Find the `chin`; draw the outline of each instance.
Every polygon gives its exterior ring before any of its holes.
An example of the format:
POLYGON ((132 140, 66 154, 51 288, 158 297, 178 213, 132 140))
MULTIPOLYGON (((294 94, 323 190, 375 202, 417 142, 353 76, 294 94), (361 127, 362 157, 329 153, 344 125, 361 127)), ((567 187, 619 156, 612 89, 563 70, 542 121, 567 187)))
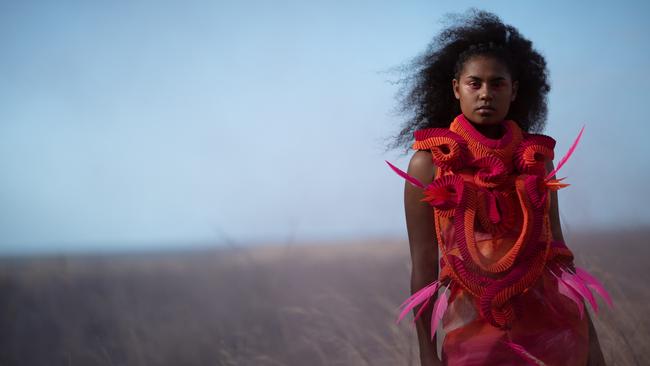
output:
POLYGON ((505 117, 502 117, 496 114, 484 115, 473 113, 471 116, 471 121, 477 124, 487 125, 494 124, 498 124, 502 122, 505 117))

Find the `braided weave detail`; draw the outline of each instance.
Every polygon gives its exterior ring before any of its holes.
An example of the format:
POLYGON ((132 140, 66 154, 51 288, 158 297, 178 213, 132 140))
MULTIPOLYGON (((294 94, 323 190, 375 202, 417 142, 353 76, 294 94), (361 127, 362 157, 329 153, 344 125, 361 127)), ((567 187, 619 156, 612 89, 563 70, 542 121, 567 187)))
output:
MULTIPOLYGON (((447 129, 434 128, 417 131, 413 149, 430 149, 434 163, 439 167, 433 182, 425 188, 425 201, 433 206, 436 234, 441 255, 439 281, 451 280, 477 300, 480 315, 493 326, 505 329, 510 327, 516 315, 513 299, 536 283, 541 276, 547 264, 554 265, 555 261, 571 263, 574 257, 569 248, 551 245, 552 236, 548 214, 550 205, 549 190, 544 180, 546 159, 552 158, 555 141, 545 135, 524 134, 514 121, 503 121, 504 136, 497 140, 485 138, 460 114, 447 129), (486 235, 501 238, 510 246, 493 259, 483 254, 479 248, 475 234, 480 227, 486 235), (454 234, 454 242, 446 242, 446 227, 454 234)), ((482 246, 489 244, 487 240, 481 240, 482 246)))

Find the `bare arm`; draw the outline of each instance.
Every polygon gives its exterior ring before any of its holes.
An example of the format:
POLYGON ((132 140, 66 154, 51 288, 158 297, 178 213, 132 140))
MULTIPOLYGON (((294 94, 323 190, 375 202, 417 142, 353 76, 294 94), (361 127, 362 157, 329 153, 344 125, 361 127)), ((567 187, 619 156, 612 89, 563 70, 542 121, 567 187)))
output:
MULTIPOLYGON (((438 251, 434 223, 433 208, 426 202, 419 201, 424 197, 422 189, 413 186, 406 181, 404 195, 406 221, 412 263, 411 284, 411 293, 415 293, 438 278, 438 251)), ((431 311, 424 311, 416 322, 416 327, 419 343, 421 366, 442 365, 436 353, 436 339, 431 340, 430 324, 431 316, 431 311)), ((432 181, 435 175, 435 167, 432 161, 431 153, 427 151, 416 151, 409 164, 408 174, 418 179, 426 186, 432 181)), ((420 309, 416 306, 415 313, 420 309)))
MULTIPOLYGON (((596 331, 588 312, 586 314, 588 322, 589 330, 589 349, 588 366, 606 366, 596 331)), ((549 215, 553 239, 564 242, 559 215, 558 198, 557 191, 551 191, 551 197, 550 195, 551 202, 549 215)), ((546 166, 547 171, 551 172, 554 168, 554 165, 552 161, 548 159, 546 166)))

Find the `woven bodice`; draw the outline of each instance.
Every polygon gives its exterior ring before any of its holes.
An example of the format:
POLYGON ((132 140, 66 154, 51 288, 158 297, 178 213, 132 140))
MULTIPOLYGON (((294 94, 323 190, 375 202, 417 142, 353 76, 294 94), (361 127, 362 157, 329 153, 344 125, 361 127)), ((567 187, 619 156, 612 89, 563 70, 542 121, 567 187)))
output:
POLYGON ((515 122, 508 120, 501 123, 504 134, 498 139, 485 138, 462 114, 454 119, 449 128, 432 128, 416 131, 414 149, 431 151, 433 161, 437 168, 435 179, 424 192, 425 198, 434 208, 435 225, 440 253, 440 281, 452 280, 478 300, 481 315, 493 325, 506 329, 513 319, 512 298, 525 291, 539 279, 547 262, 553 259, 572 262, 572 253, 565 247, 554 247, 549 218, 549 191, 545 185, 546 161, 553 158, 555 141, 548 136, 523 132, 515 122))

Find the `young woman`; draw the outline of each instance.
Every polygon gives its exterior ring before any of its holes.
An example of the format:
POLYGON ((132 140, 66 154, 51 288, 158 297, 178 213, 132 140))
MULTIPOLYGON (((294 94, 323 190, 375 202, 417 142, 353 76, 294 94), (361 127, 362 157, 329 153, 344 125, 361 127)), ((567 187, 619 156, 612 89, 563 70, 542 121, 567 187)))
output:
POLYGON ((546 95, 549 90, 545 60, 514 27, 503 24, 497 16, 483 11, 473 11, 439 34, 426 53, 416 60, 404 105, 414 113, 399 135, 395 146, 410 144, 412 133, 416 139, 411 148, 416 150, 405 173, 391 165, 396 172, 406 179, 405 198, 406 220, 412 260, 411 295, 404 303, 399 319, 414 310, 422 365, 600 365, 604 362, 598 339, 583 300, 587 300, 596 312, 598 306, 591 289, 611 304, 611 299, 600 283, 586 271, 574 265, 572 252, 565 246, 558 214, 557 190, 567 186, 554 176, 571 152, 553 166, 555 140, 537 133, 543 129, 546 115, 546 95), (437 356, 435 336, 438 325, 445 331, 441 357, 437 356))

